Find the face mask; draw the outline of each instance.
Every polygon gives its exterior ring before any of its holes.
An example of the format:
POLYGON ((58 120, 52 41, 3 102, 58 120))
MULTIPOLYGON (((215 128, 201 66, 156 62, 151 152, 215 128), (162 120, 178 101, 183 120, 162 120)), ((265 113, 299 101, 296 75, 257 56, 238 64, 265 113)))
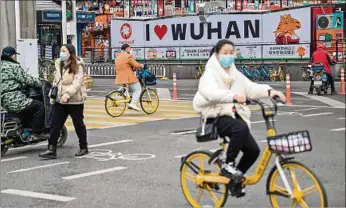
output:
POLYGON ((228 68, 234 63, 235 59, 234 55, 220 55, 219 58, 219 63, 220 63, 222 67, 227 68, 228 68))
POLYGON ((67 53, 65 52, 60 52, 60 57, 61 61, 65 61, 67 58, 67 53))

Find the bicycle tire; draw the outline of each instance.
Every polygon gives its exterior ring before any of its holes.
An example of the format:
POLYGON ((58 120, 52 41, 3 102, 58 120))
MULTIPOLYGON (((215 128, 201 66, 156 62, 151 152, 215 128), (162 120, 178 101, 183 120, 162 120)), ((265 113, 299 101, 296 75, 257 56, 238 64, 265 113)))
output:
MULTIPOLYGON (((185 197, 189 204, 193 207, 203 207, 195 200, 194 200, 192 196, 188 190, 186 183, 186 179, 188 179, 186 172, 186 169, 190 166, 186 164, 189 163, 194 159, 199 157, 197 156, 203 157, 208 161, 212 155, 212 153, 208 151, 194 151, 183 158, 180 170, 181 171, 180 178, 181 185, 183 193, 185 197)), ((225 204, 227 200, 228 196, 228 187, 226 184, 204 184, 207 186, 211 189, 212 188, 208 186, 210 185, 214 185, 212 186, 215 187, 219 185, 223 186, 223 188, 224 192, 220 194, 222 194, 220 201, 215 205, 215 203, 213 207, 223 207, 225 204)), ((215 165, 220 171, 221 169, 221 164, 217 163, 212 164, 215 165)), ((200 188, 201 189, 204 191, 204 189, 200 188)))
POLYGON ((156 112, 159 106, 159 98, 157 92, 154 90, 149 88, 145 88, 142 92, 140 96, 140 104, 143 111, 147 114, 152 114, 156 112), (146 92, 151 92, 153 96, 154 95, 156 97, 157 101, 157 106, 151 111, 150 111, 144 107, 144 103, 147 102, 147 103, 150 102, 155 102, 153 101, 145 101, 144 97, 145 93, 148 93, 146 92))
MULTIPOLYGON (((108 115, 112 117, 118 117, 120 116, 125 112, 127 104, 125 103, 127 102, 119 103, 124 105, 118 109, 122 109, 121 110, 119 114, 112 114, 110 110, 108 108, 107 101, 109 101, 113 102, 115 101, 110 98, 112 96, 110 95, 117 94, 120 98, 121 96, 121 100, 126 100, 126 96, 122 94, 124 93, 121 92, 116 90, 111 92, 106 96, 105 101, 105 109, 108 115)), ((114 107, 118 107, 116 106, 111 106, 114 107)), ((117 105, 115 104, 113 103, 113 105, 117 105)))
MULTIPOLYGON (((328 207, 328 201, 325 189, 323 185, 314 172, 307 168, 306 166, 299 162, 293 161, 289 160, 291 161, 285 161, 281 163, 283 169, 284 169, 291 166, 296 168, 299 167, 310 176, 313 180, 315 186, 320 195, 321 205, 318 207, 328 207)), ((270 172, 267 179, 267 193, 269 197, 270 202, 273 207, 280 207, 284 206, 285 207, 284 205, 279 205, 276 199, 276 196, 280 194, 275 194, 275 191, 280 192, 275 189, 281 189, 280 191, 283 191, 283 187, 279 188, 277 187, 280 187, 275 184, 275 180, 277 176, 279 176, 278 170, 276 166, 274 166, 270 172)), ((295 190, 293 186, 292 191, 296 196, 295 192, 300 192, 299 190, 295 190)), ((300 198, 302 198, 305 203, 306 203, 304 199, 304 195, 300 198)), ((296 201, 294 197, 293 202, 296 201)), ((297 184, 298 186, 299 188, 299 184, 297 184)), ((307 189, 303 189, 303 191, 305 190, 307 189)), ((316 202, 316 200, 313 201, 316 202)), ((312 206, 315 207, 317 206, 312 206)))

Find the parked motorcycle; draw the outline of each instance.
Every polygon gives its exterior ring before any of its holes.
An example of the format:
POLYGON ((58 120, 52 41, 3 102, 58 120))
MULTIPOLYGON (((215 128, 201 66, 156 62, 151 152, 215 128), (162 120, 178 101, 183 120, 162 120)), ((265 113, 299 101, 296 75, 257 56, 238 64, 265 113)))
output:
POLYGON ((311 70, 312 65, 307 65, 309 66, 303 66, 301 67, 302 73, 302 79, 305 81, 311 80, 312 76, 313 78, 313 73, 312 68, 311 70))
MULTIPOLYGON (((15 114, 2 111, 1 114, 1 157, 5 155, 9 148, 14 148, 31 145, 35 145, 41 142, 47 141, 49 137, 39 140, 33 140, 31 136, 32 132, 28 119, 24 117, 20 114, 15 114)), ((28 89, 28 94, 30 98, 43 102, 45 109, 45 127, 44 132, 49 136, 50 130, 50 121, 52 106, 50 103, 50 99, 48 95, 50 90, 52 86, 49 82, 42 81, 42 87, 38 88, 32 88, 28 89)), ((67 139, 68 135, 67 127, 63 126, 59 137, 57 146, 63 146, 67 139)))
POLYGON ((313 76, 312 78, 314 81, 314 86, 312 86, 316 89, 317 95, 321 95, 321 93, 323 90, 324 94, 327 94, 328 88, 330 84, 329 83, 328 78, 324 71, 324 67, 322 63, 314 63, 311 68, 313 72, 313 76))

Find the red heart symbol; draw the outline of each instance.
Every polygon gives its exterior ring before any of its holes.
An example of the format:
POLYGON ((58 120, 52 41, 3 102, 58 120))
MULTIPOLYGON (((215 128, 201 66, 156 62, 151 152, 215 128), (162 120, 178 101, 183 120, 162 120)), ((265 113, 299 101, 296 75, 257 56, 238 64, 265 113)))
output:
POLYGON ((160 40, 162 40, 165 35, 166 34, 168 29, 166 25, 162 25, 162 26, 157 25, 154 27, 154 31, 156 35, 157 35, 160 40))

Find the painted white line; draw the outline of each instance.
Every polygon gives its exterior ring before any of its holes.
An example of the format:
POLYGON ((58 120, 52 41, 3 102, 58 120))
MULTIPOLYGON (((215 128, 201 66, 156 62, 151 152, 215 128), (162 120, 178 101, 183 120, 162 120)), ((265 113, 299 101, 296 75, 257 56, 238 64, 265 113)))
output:
POLYGON ((34 145, 30 145, 21 147, 14 148, 10 148, 9 151, 18 150, 26 149, 42 146, 46 146, 49 144, 46 142, 43 143, 34 145))
POLYGON ((299 112, 307 111, 316 110, 320 108, 309 108, 307 109, 294 110, 294 111, 299 112))
POLYGON ((325 115, 329 115, 334 113, 331 112, 326 112, 322 113, 312 114, 302 115, 302 117, 311 117, 325 115))
MULTIPOLYGON (((128 116, 126 116, 120 117, 121 120, 125 119, 130 121, 133 120, 149 121, 153 121, 160 120, 152 117, 147 117, 131 116, 133 117, 128 116)), ((94 114, 90 114, 87 113, 86 112, 85 117, 98 118, 102 118, 113 119, 116 123, 117 119, 118 118, 113 118, 108 115, 94 114)), ((114 122, 109 122, 112 123, 114 122)))
POLYGON ((332 106, 336 108, 345 108, 345 103, 323 96, 311 95, 307 94, 309 93, 303 92, 292 92, 292 93, 304 96, 318 101, 326 104, 330 106, 332 106))
POLYGON ((258 141, 261 143, 267 143, 267 140, 260 140, 262 141, 258 141))
POLYGON ((345 131, 345 127, 341 128, 335 129, 331 129, 331 131, 345 131))
POLYGON ((180 135, 189 134, 196 133, 196 130, 189 130, 191 131, 178 132, 170 133, 173 135, 180 135))
POLYGON ((187 155, 185 154, 181 155, 175 156, 175 158, 181 158, 187 155))
POLYGON ((110 142, 102 143, 98 144, 90 145, 87 147, 90 148, 104 146, 115 144, 117 144, 129 142, 134 141, 132 140, 121 140, 119 141, 110 142))
MULTIPOLYGON (((176 158, 181 158, 187 155, 188 154, 182 154, 184 155, 173 156, 176 158)), ((218 149, 214 149, 208 150, 211 152, 215 152, 221 148, 216 148, 218 149)), ((201 149, 203 148, 197 148, 199 149, 195 149, 192 151, 190 152, 196 151, 201 149)))
POLYGON ((116 167, 114 168, 106 169, 90 172, 79 174, 69 176, 65 177, 63 177, 63 179, 70 180, 80 178, 87 177, 89 176, 101 174, 115 171, 126 169, 128 167, 116 167))
POLYGON ((1 159, 1 162, 6 162, 16 160, 29 158, 25 156, 19 156, 21 157, 16 157, 4 159, 1 159))
POLYGON ((71 163, 67 161, 68 162, 63 162, 50 164, 46 165, 39 166, 23 169, 21 169, 13 171, 7 172, 7 174, 19 172, 23 172, 37 169, 50 167, 59 165, 71 163))
POLYGON ((51 200, 55 201, 66 202, 76 199, 77 198, 71 197, 62 196, 49 194, 34 192, 21 190, 11 189, 5 189, 7 190, 2 190, 1 193, 8 194, 23 196, 35 198, 51 200))
MULTIPOLYGON (((263 120, 259 121, 256 121, 250 123, 252 124, 265 123, 265 121, 263 120)), ((276 121, 275 118, 274 121, 276 121)), ((262 113, 261 112, 261 114, 262 114, 262 113)))
POLYGON ((341 117, 343 118, 338 118, 338 120, 345 120, 345 117, 341 117))

